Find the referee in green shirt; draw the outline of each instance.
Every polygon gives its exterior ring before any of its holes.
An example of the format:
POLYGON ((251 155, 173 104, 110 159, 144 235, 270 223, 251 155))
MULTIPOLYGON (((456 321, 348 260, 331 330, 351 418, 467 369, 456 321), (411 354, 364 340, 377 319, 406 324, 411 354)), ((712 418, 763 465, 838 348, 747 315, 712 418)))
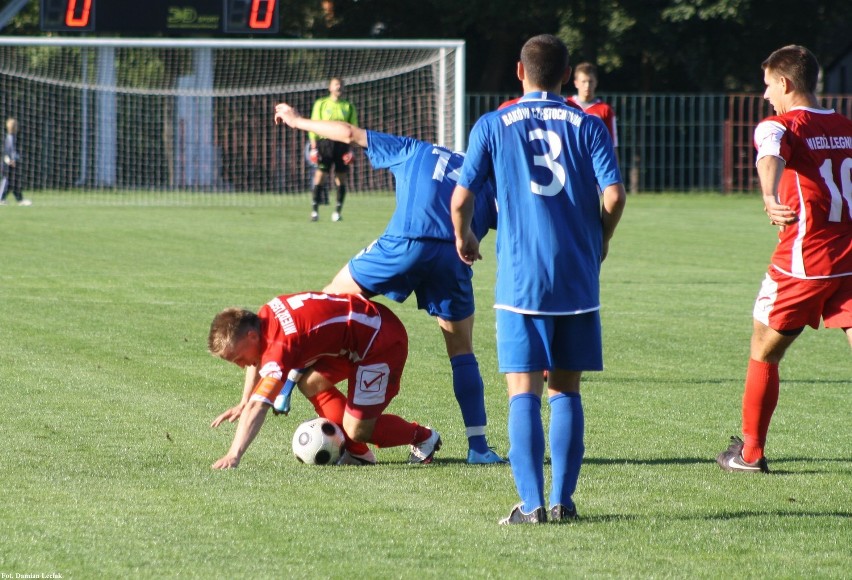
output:
MULTIPOLYGON (((334 167, 334 177, 337 190, 336 206, 331 218, 335 222, 341 220, 341 212, 346 192, 345 179, 348 173, 348 167, 353 159, 353 154, 349 145, 323 138, 311 132, 309 136, 310 142, 310 159, 317 167, 314 177, 313 197, 311 217, 311 221, 318 221, 318 210, 320 203, 327 199, 327 183, 329 172, 334 167)), ((311 120, 326 120, 343 121, 358 127, 357 114, 353 105, 342 97, 344 85, 342 79, 334 77, 329 81, 329 96, 318 99, 312 107, 311 120)))

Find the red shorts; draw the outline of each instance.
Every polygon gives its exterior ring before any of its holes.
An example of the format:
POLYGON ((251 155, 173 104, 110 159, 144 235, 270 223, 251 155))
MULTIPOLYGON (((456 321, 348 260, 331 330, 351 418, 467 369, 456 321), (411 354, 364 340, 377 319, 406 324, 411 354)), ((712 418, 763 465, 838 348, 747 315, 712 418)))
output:
POLYGON ((359 419, 372 419, 380 416, 399 391, 401 378, 408 354, 408 340, 407 333, 401 321, 383 304, 375 304, 381 312, 382 326, 365 358, 354 363, 348 359, 337 357, 327 357, 319 359, 312 369, 334 384, 347 380, 348 387, 346 412, 359 419))
POLYGON ((777 331, 795 330, 807 326, 817 329, 822 319, 826 328, 852 328, 852 276, 846 276, 822 279, 801 279, 781 274, 771 266, 761 286, 754 308, 753 315, 755 319, 777 331))

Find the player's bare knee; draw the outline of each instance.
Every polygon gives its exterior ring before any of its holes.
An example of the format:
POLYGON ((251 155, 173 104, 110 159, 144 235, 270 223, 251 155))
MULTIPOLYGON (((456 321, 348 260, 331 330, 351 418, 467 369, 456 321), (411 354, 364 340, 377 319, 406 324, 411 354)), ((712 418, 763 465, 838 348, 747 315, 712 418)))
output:
POLYGON ((344 425, 344 429, 351 440, 361 443, 365 443, 369 442, 373 429, 371 428, 365 428, 365 426, 359 422, 359 423, 352 425, 344 425))
POLYGON ((376 419, 371 419, 367 420, 358 418, 346 412, 343 417, 342 427, 349 438, 354 441, 361 443, 366 443, 370 441, 375 427, 376 419))
POLYGON ((762 323, 755 321, 754 330, 751 342, 750 357, 754 360, 774 364, 778 364, 783 358, 787 349, 803 331, 804 327, 782 330, 776 330, 769 327, 762 323))
POLYGON ((320 374, 310 369, 309 369, 298 382, 297 386, 302 394, 307 398, 313 397, 322 392, 332 388, 334 384, 320 374))

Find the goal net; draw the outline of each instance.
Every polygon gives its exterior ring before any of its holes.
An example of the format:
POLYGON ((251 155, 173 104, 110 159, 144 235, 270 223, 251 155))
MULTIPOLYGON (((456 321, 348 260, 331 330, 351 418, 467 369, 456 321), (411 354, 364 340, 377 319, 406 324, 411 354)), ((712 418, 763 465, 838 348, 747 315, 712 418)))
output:
MULTIPOLYGON (((463 149, 463 80, 464 43, 458 41, 305 41, 176 39, 36 38, 7 37, 0 40, 0 114, 19 120, 18 147, 22 155, 20 169, 26 190, 60 191, 75 190, 112 199, 184 199, 187 195, 224 199, 256 199, 263 194, 291 194, 309 191, 312 172, 306 153, 307 134, 273 124, 274 105, 284 99, 308 117, 315 99, 327 95, 330 77, 340 77, 345 84, 344 97, 354 103, 361 127, 419 138, 457 149, 463 149)), ((393 185, 387 172, 374 172, 364 157, 356 155, 348 182, 350 191, 389 190, 393 185)))

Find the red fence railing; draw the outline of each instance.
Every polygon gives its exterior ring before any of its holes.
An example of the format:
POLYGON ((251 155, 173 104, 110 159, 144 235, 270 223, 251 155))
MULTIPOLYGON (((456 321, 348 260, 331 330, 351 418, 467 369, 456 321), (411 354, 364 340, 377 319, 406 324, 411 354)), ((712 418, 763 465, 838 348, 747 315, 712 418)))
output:
MULTIPOLYGON (((722 188, 723 192, 750 191, 758 189, 758 181, 755 165, 755 152, 752 139, 755 126, 764 118, 773 114, 772 108, 762 95, 746 94, 732 94, 727 96, 726 117, 724 123, 722 188)), ((821 97, 821 106, 831 108, 852 119, 852 95, 826 95, 821 97)))

